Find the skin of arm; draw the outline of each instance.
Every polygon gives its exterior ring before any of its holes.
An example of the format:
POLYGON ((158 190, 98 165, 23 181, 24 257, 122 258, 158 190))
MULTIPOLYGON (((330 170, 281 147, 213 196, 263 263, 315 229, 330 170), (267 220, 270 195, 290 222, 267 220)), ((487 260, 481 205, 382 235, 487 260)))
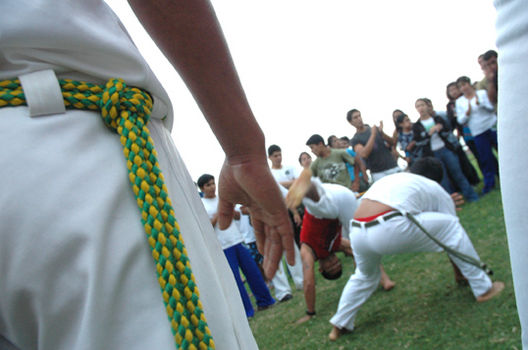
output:
POLYGON ((383 121, 380 121, 380 126, 379 124, 378 130, 380 133, 382 137, 389 145, 390 146, 394 146, 395 144, 393 137, 389 136, 388 135, 384 133, 383 128, 383 121))
POLYGON ((285 199, 286 204, 288 208, 293 211, 301 204, 302 200, 308 192, 312 186, 311 180, 312 172, 310 168, 305 168, 291 186, 285 199))
POLYGON ((375 140, 377 133, 377 128, 378 127, 374 126, 371 129, 371 134, 365 146, 358 144, 354 146, 354 150, 359 157, 365 158, 365 159, 369 157, 371 152, 372 152, 375 140))
POLYGON ((221 29, 210 1, 206 0, 166 0, 152 1, 128 0, 131 6, 140 21, 157 45, 181 76, 205 117, 223 149, 226 156, 219 178, 219 195, 218 224, 221 229, 227 228, 232 221, 234 204, 240 203, 247 206, 250 211, 259 249, 265 257, 264 269, 268 277, 272 277, 276 271, 284 249, 289 263, 294 264, 293 232, 284 202, 268 167, 266 156, 264 135, 254 117, 242 87, 221 29))
MULTIPOLYGON (((300 253, 303 266, 303 287, 306 305, 306 310, 310 312, 315 312, 316 291, 315 288, 315 258, 312 251, 310 247, 305 244, 301 245, 300 253)), ((298 324, 305 322, 311 319, 314 316, 306 315, 295 322, 298 324)))

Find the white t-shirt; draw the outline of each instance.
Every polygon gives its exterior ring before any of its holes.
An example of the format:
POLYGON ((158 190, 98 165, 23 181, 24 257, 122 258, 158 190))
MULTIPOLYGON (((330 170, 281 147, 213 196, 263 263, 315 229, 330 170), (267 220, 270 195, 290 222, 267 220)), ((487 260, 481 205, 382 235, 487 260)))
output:
MULTIPOLYGON (((241 212, 240 216, 240 220, 235 221, 239 230, 243 237, 245 243, 247 244, 252 243, 256 241, 256 236, 255 238, 254 230, 250 222, 250 218, 249 215, 246 215, 241 212)), ((240 211, 241 204, 238 204, 235 206, 236 210, 240 211)))
POLYGON ((456 215, 455 206, 453 201, 450 196, 438 183, 420 175, 404 172, 389 175, 375 182, 363 196, 362 199, 370 199, 384 204, 401 211, 413 214, 430 211, 456 215))
POLYGON ((315 186, 318 192, 320 198, 318 202, 315 202, 310 199, 305 197, 302 202, 308 212, 317 218, 326 219, 337 219, 341 222, 343 236, 348 238, 349 232, 349 224, 353 217, 359 202, 353 192, 347 188, 338 184, 322 183, 319 178, 312 177, 312 182, 315 186))
MULTIPOLYGON (((230 226, 225 230, 221 230, 218 228, 218 224, 214 226, 214 230, 217 235, 218 240, 224 250, 242 242, 244 240, 242 235, 238 228, 237 220, 233 220, 230 226)), ((213 198, 201 198, 207 213, 210 219, 217 213, 218 209, 218 196, 213 198)))
POLYGON ((283 166, 279 169, 270 168, 272 169, 270 169, 273 176, 278 183, 286 181, 291 181, 295 179, 297 175, 296 176, 297 172, 293 167, 287 166, 283 166))
POLYGON ((476 97, 473 97, 470 101, 464 96, 459 97, 456 102, 457 121, 461 124, 467 123, 470 129, 472 136, 478 136, 494 126, 498 120, 494 110, 494 107, 489 100, 486 90, 476 90, 476 97), (470 116, 465 115, 471 103, 471 111, 470 116), (477 96, 479 101, 479 105, 476 104, 477 96))

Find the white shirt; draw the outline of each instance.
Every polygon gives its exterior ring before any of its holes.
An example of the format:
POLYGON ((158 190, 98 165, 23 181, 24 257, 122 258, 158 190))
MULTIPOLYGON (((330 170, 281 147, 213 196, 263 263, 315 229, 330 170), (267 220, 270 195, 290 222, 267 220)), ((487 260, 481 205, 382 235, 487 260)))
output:
MULTIPOLYGON (((256 238, 254 232, 254 230, 250 222, 250 216, 242 213, 240 215, 240 220, 235 221, 239 230, 243 237, 244 241, 244 243, 248 244, 251 243, 256 242, 256 238)), ((241 204, 237 204, 235 208, 240 211, 241 204)))
POLYGON ((297 172, 293 167, 287 166, 283 166, 279 169, 270 168, 272 169, 270 169, 273 176, 278 183, 286 181, 291 181, 295 179, 296 177, 297 172))
POLYGON ((436 212, 441 212, 453 215, 456 215, 455 206, 453 201, 450 196, 438 183, 420 175, 405 172, 401 172, 387 176, 375 182, 363 196, 362 199, 370 199, 384 204, 403 212, 408 212, 412 214, 429 211, 436 212))
POLYGON ((348 238, 349 232, 349 224, 353 217, 359 202, 353 192, 347 188, 338 184, 322 183, 319 178, 312 177, 312 182, 315 186, 320 197, 318 202, 315 202, 310 199, 305 197, 302 202, 308 212, 317 218, 326 219, 337 219, 341 222, 343 236, 348 238))
POLYGON ((458 123, 462 125, 467 123, 470 129, 472 136, 478 136, 494 126, 497 121, 497 117, 494 111, 494 107, 489 100, 486 90, 476 90, 476 96, 469 101, 465 96, 459 97, 456 101, 456 105, 457 119, 458 123), (471 104, 471 112, 469 116, 465 115, 469 108, 469 104, 471 104), (479 105, 476 104, 476 98, 477 96, 479 101, 479 105))
MULTIPOLYGON (((224 250, 242 242, 244 240, 242 235, 238 228, 237 220, 233 220, 230 226, 225 230, 221 230, 218 228, 218 224, 214 226, 214 230, 217 235, 218 240, 224 250)), ((201 198, 207 213, 210 219, 217 213, 218 209, 218 197, 211 198, 207 198, 203 197, 205 198, 201 198)))

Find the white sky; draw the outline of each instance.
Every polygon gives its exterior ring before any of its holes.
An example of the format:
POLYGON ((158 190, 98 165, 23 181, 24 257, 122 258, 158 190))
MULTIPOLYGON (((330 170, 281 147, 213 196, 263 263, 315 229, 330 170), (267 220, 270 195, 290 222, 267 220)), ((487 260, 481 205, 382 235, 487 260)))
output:
MULTIPOLYGON (((445 85, 463 74, 474 80, 479 80, 483 76, 476 58, 488 49, 495 49, 495 10, 491 0, 452 0, 434 1, 412 0, 349 1, 342 0, 320 1, 310 0, 211 0, 222 26, 241 80, 254 113, 266 136, 266 146, 275 143, 282 147, 283 164, 298 166, 297 158, 301 151, 310 151, 305 142, 315 132, 326 138, 332 134, 351 137, 356 130, 346 122, 346 112, 354 107, 361 110, 364 122, 372 125, 384 121, 384 129, 388 134, 393 132, 392 111, 397 108, 407 112, 413 121, 419 118, 413 104, 418 97, 430 97, 437 110, 446 110, 445 85)), ((194 181, 204 172, 217 176, 223 161, 223 152, 191 96, 179 77, 145 33, 124 0, 106 0, 121 18, 137 45, 168 92, 174 107, 175 119, 172 135, 194 181)))

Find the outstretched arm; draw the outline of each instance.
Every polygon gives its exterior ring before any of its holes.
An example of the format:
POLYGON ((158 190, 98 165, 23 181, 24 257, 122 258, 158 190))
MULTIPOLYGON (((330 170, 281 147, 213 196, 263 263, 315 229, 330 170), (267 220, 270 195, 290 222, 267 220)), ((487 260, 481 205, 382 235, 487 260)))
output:
POLYGON ((221 29, 211 4, 208 0, 163 0, 151 1, 129 0, 134 11, 145 28, 169 61, 177 70, 189 89, 224 150, 226 157, 219 179, 219 212, 218 223, 220 228, 227 229, 232 219, 234 205, 238 203, 246 205, 250 209, 258 245, 265 257, 264 268, 268 277, 274 276, 284 248, 289 263, 294 263, 293 238, 292 229, 284 202, 267 165, 264 136, 252 113, 243 90, 221 29))
POLYGON ((303 266, 303 285, 306 307, 307 314, 295 322, 298 324, 303 323, 311 319, 312 315, 308 313, 315 313, 315 302, 316 298, 315 279, 315 272, 314 268, 315 264, 315 259, 310 247, 303 243, 300 250, 301 258, 303 266))

